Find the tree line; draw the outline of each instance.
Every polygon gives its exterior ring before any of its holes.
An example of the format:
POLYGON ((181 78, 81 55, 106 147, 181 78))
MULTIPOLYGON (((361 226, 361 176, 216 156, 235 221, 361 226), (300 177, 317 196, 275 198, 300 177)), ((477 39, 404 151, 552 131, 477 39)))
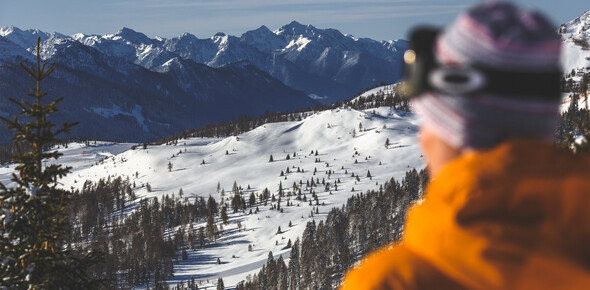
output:
POLYGON ((68 209, 70 224, 69 235, 66 243, 67 247, 83 252, 89 249, 99 250, 103 257, 102 262, 90 268, 89 275, 98 280, 105 281, 108 288, 124 288, 143 285, 157 289, 167 288, 166 281, 173 273, 173 263, 178 262, 179 258, 186 258, 187 250, 204 248, 215 242, 219 232, 213 217, 219 215, 220 209, 218 204, 211 196, 207 199, 200 197, 191 202, 182 192, 157 198, 136 200, 130 180, 117 177, 112 179, 102 179, 97 182, 86 181, 81 190, 74 191, 74 198, 68 209), (198 227, 194 225, 207 221, 207 226, 198 227))

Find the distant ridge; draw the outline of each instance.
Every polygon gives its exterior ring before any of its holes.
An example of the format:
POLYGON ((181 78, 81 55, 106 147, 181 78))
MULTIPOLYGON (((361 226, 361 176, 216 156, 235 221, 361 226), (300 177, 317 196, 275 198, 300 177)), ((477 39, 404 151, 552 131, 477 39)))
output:
MULTIPOLYGON (((23 30, 12 26, 0 28, 0 64, 5 68, 0 71, 1 98, 23 96, 31 85, 22 81, 22 73, 17 65, 19 61, 30 62, 36 38, 40 37, 42 41, 41 54, 44 61, 57 63, 57 72, 45 85, 51 96, 66 96, 61 117, 82 122, 74 131, 74 136, 90 136, 103 139, 135 142, 151 140, 176 133, 186 129, 235 118, 241 114, 256 115, 268 111, 285 111, 314 106, 318 101, 329 104, 349 98, 361 90, 383 82, 390 83, 401 78, 401 56, 406 45, 405 41, 376 41, 368 39, 357 39, 332 29, 320 29, 293 21, 273 32, 264 26, 237 37, 219 33, 207 39, 200 39, 188 33, 169 39, 151 38, 130 28, 123 28, 113 34, 97 35, 48 33, 35 29, 23 30)), ((11 115, 17 110, 5 102, 0 105, 0 115, 11 115)), ((7 132, 0 129, 0 143, 8 141, 7 132)))

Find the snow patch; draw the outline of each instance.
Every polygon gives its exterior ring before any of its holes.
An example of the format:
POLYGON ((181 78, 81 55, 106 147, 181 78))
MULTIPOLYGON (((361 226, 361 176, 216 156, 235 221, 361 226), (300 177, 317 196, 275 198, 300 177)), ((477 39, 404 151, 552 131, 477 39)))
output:
POLYGON ((132 111, 130 112, 123 111, 120 106, 113 104, 111 109, 105 108, 96 107, 86 108, 82 108, 88 112, 93 112, 105 118, 112 118, 118 115, 129 116, 134 117, 139 125, 141 126, 144 132, 149 132, 149 127, 145 123, 145 119, 142 114, 142 106, 136 104, 132 111))
POLYGON ((330 97, 324 96, 320 96, 316 94, 311 93, 307 95, 309 96, 309 97, 314 100, 322 100, 327 99, 330 97))
POLYGON ((300 52, 301 51, 311 42, 311 40, 303 36, 299 36, 297 39, 293 40, 291 40, 287 46, 286 45, 285 50, 288 50, 294 47, 296 47, 296 50, 300 52))

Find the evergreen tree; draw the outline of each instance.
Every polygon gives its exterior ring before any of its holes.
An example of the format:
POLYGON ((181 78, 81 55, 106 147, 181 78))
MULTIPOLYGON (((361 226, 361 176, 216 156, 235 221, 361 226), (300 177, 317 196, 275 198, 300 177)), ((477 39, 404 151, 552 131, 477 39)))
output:
POLYGON ((199 245, 203 250, 205 247, 206 240, 205 237, 206 237, 205 232, 205 227, 200 227, 199 230, 198 235, 198 239, 199 245))
POLYGON ((301 276, 301 288, 306 289, 311 289, 313 284, 312 278, 312 274, 314 269, 314 262, 317 251, 315 241, 315 235, 316 227, 315 220, 307 223, 306 227, 303 234, 301 246, 301 262, 300 266, 301 276))
POLYGON ((209 239, 212 240, 216 239, 217 230, 217 226, 215 224, 214 219, 212 215, 209 215, 207 218, 206 230, 206 234, 209 239))
POLYGON ((249 197, 249 206, 252 207, 255 205, 256 201, 256 200, 255 196, 253 192, 252 191, 249 197))
POLYGON ((300 289, 300 270, 299 247, 299 238, 297 238, 293 244, 291 250, 288 271, 288 284, 290 289, 300 289))
POLYGON ((211 196, 210 195, 207 202, 207 206, 208 214, 211 215, 216 215, 217 213, 217 203, 213 197, 211 196))
POLYGON ((243 209, 243 207, 244 203, 240 193, 239 190, 236 189, 236 190, 232 199, 231 202, 232 210, 233 208, 234 212, 235 214, 238 210, 243 209))
POLYGON ((277 283, 278 281, 277 289, 280 290, 288 290, 288 270, 283 258, 281 254, 276 262, 277 277, 277 283))
POLYGON ((217 286, 216 289, 219 290, 223 290, 225 289, 223 279, 220 277, 219 277, 217 282, 217 286))
POLYGON ((233 185, 232 186, 232 194, 234 194, 234 195, 239 193, 239 187, 237 183, 237 181, 234 181, 233 185))
POLYGON ((228 224, 228 220, 229 218, 227 213, 227 209, 226 206, 223 206, 221 210, 220 216, 222 220, 222 221, 224 224, 228 224))
POLYGON ((43 151, 58 142, 57 135, 61 133, 68 133, 76 123, 65 122, 59 129, 55 130, 55 124, 48 120, 48 116, 58 111, 57 106, 64 98, 47 103, 44 98, 48 93, 41 91, 41 81, 50 75, 54 69, 54 63, 48 67, 40 62, 40 38, 38 38, 36 49, 36 68, 21 66, 36 82, 36 87, 26 96, 33 97, 33 102, 24 99, 19 102, 11 98, 8 99, 20 108, 20 113, 11 120, 4 117, 0 117, 14 133, 12 139, 17 149, 12 161, 18 164, 11 180, 16 184, 14 188, 8 188, 0 182, 0 219, 3 225, 0 234, 0 256, 2 261, 0 265, 0 288, 31 289, 86 288, 96 286, 96 282, 87 273, 88 268, 98 260, 97 252, 88 252, 79 257, 65 244, 68 238, 68 219, 66 208, 72 199, 72 193, 58 188, 58 180, 70 172, 71 167, 64 167, 59 164, 43 165, 44 160, 57 159, 62 155, 56 151, 51 152, 43 151), (23 116, 26 121, 22 124, 18 117, 23 116))
POLYGON ((580 95, 585 96, 588 89, 589 83, 589 74, 584 74, 581 79, 579 89, 580 95))
POLYGON ((278 271, 276 263, 274 260, 274 256, 271 250, 269 252, 266 264, 265 275, 268 282, 268 286, 270 286, 266 289, 277 289, 277 283, 278 271))
POLYGON ((314 258, 314 265, 313 263, 314 270, 313 281, 314 289, 331 289, 331 275, 329 267, 329 258, 327 255, 326 250, 329 247, 325 241, 327 237, 326 228, 321 220, 317 227, 316 232, 316 255, 314 258))

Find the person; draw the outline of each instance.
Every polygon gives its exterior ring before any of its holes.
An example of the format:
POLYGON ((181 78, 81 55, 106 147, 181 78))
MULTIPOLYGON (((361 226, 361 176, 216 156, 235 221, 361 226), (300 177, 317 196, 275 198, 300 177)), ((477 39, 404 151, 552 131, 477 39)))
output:
POLYGON ((485 2, 469 9, 458 17, 446 30, 420 29, 412 33, 409 50, 404 57, 408 65, 408 83, 413 93, 412 106, 421 119, 420 141, 432 177, 421 203, 409 210, 403 239, 371 254, 352 269, 344 278, 340 289, 590 289, 590 156, 575 155, 552 144, 552 139, 559 117, 560 39, 554 26, 540 13, 523 9, 507 2, 485 2))

